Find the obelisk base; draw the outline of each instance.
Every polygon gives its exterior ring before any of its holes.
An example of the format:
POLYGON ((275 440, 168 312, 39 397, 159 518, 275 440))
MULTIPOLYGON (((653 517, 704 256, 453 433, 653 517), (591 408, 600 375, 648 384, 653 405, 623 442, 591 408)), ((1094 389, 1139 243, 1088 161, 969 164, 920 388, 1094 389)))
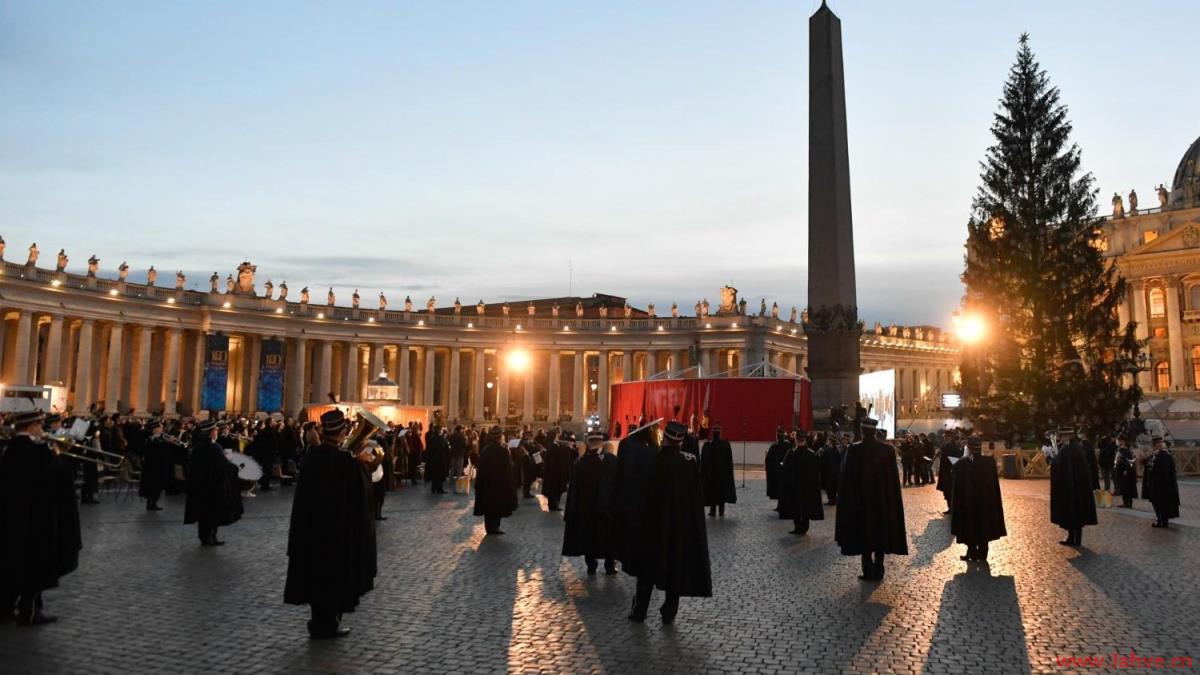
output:
POLYGON ((807 336, 809 361, 805 370, 811 382, 812 407, 814 412, 825 411, 835 407, 845 406, 851 414, 859 398, 860 352, 860 330, 815 330, 809 329, 807 336))

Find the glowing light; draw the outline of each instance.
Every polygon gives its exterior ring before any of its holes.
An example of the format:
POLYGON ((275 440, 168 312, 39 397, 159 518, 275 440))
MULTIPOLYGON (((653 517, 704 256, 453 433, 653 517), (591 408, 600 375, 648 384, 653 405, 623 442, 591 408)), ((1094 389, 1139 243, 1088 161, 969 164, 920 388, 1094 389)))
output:
POLYGON ((424 320, 423 319, 418 321, 418 326, 424 326, 425 324, 424 320))
POLYGON ((614 332, 617 330, 616 326, 610 326, 610 332, 614 332))
POLYGON ((279 309, 278 307, 275 311, 276 314, 281 314, 283 313, 283 309, 281 306, 279 309))
POLYGON ((509 352, 506 357, 507 365, 511 371, 519 372, 523 372, 529 368, 531 361, 529 353, 525 350, 517 349, 509 352))
POLYGON ((706 329, 710 329, 712 328, 712 324, 710 323, 706 323, 705 326, 706 329))
POLYGON ((171 297, 173 298, 169 298, 166 300, 167 304, 175 304, 175 298, 171 297))
POLYGON ((231 303, 228 301, 227 301, 223 303, 223 308, 225 308, 227 309, 231 307, 231 303))
POLYGON ((112 289, 108 292, 110 296, 117 296, 118 294, 118 290, 116 289, 112 289))
POLYGON ((518 332, 519 331, 522 329, 522 325, 521 324, 517 324, 515 328, 518 332))
POLYGON ((664 326, 660 325, 659 325, 657 329, 659 331, 663 331, 665 330, 664 326))
POLYGON ((732 326, 733 329, 737 329, 738 328, 738 324, 737 323, 733 323, 732 326))
POLYGON ((986 324, 981 316, 974 314, 959 315, 954 317, 955 330, 961 342, 968 345, 975 344, 984 339, 987 329, 986 324))
POLYGON ((319 312, 317 316, 318 319, 323 319, 325 318, 325 314, 323 312, 319 312))
POLYGON ((473 323, 469 322, 467 325, 468 330, 469 329, 473 329, 474 327, 473 323))
POLYGON ((374 323, 375 320, 374 317, 368 317, 368 322, 370 323, 374 323))
POLYGON ((54 287, 58 287, 61 286, 61 281, 60 281, 56 279, 51 281, 51 285, 54 287))

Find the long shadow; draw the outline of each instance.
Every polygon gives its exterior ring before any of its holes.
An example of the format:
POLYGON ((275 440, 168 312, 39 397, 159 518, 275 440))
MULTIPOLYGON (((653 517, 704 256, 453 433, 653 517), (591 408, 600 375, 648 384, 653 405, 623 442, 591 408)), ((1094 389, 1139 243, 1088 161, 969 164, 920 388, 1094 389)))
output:
POLYGON ((950 516, 942 515, 928 521, 925 530, 918 536, 913 539, 915 554, 912 558, 912 567, 918 568, 930 566, 937 554, 950 547, 954 541, 950 531, 950 516))
POLYGON ((1031 673, 1031 668, 1023 622, 1014 580, 1012 576, 991 576, 987 565, 972 564, 969 569, 955 576, 945 584, 938 610, 938 619, 923 670, 927 673, 944 672, 945 663, 962 663, 967 672, 1031 673))

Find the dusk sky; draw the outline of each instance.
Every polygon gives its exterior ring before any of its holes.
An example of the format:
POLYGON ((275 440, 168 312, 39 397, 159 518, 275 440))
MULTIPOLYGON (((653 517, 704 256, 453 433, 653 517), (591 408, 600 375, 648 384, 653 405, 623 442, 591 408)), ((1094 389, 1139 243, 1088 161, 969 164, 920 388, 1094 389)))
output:
MULTIPOLYGON (((109 277, 123 259, 141 276, 151 263, 168 279, 180 267, 198 289, 215 269, 224 278, 244 258, 258 265, 258 281, 311 287, 316 299, 332 284, 342 305, 357 287, 369 306, 382 288, 391 300, 494 301, 604 292, 667 308, 676 300, 687 313, 700 296, 715 302, 721 285, 731 282, 756 309, 760 299, 804 307, 806 295, 808 19, 818 0, 538 2, 60 2, 9 1, 0 6, 0 225, 12 261, 36 240, 48 265, 60 247, 71 256, 70 271, 82 272, 94 252, 109 277)), ((1200 132, 1200 90, 1193 81, 1200 2, 1173 1, 842 2, 830 3, 842 19, 860 315, 868 321, 947 324, 961 294, 962 243, 997 101, 1021 33, 1030 32, 1032 47, 1069 107, 1085 169, 1096 174, 1102 213, 1114 191, 1138 190, 1143 204, 1155 204, 1153 186, 1170 181, 1179 158, 1200 132)))

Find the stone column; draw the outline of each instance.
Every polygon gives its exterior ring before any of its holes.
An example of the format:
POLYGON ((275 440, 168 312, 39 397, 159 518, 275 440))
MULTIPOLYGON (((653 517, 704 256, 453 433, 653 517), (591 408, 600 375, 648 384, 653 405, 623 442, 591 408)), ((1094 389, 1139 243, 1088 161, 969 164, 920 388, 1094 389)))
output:
POLYGON ((119 401, 122 377, 121 373, 123 337, 123 324, 114 322, 111 327, 108 348, 105 395, 105 413, 112 413, 119 412, 119 401))
POLYGON ((486 389, 485 384, 485 354, 483 348, 475 348, 473 356, 473 371, 471 397, 472 407, 471 413, 473 421, 481 421, 484 417, 484 410, 486 389))
POLYGON ((306 357, 307 339, 303 337, 297 337, 290 341, 288 345, 289 350, 287 355, 285 381, 286 398, 285 407, 289 415, 296 415, 304 406, 304 397, 307 375, 306 371, 307 361, 306 357))
MULTIPOLYGON (((1146 301, 1146 286, 1144 280, 1136 280, 1131 285, 1134 298, 1134 319, 1137 323, 1135 334, 1138 340, 1146 340, 1148 336, 1149 325, 1146 301)), ((1145 392, 1151 390, 1153 362, 1151 361, 1148 369, 1138 373, 1138 385, 1145 392)))
POLYGON ((434 398, 436 375, 436 348, 428 346, 424 348, 423 369, 423 384, 422 405, 431 406, 436 405, 434 398))
POLYGON ((400 404, 410 404, 412 400, 410 393, 410 365, 409 350, 407 345, 399 345, 397 351, 398 371, 396 378, 400 391, 400 404))
POLYGON ((332 361, 332 342, 323 339, 319 344, 317 352, 317 358, 314 364, 314 388, 310 403, 328 403, 328 393, 330 392, 332 361))
POLYGON ((242 375, 248 379, 241 388, 242 394, 242 411, 252 413, 258 410, 259 379, 261 365, 263 337, 259 335, 245 335, 243 339, 244 351, 242 375))
POLYGON ((196 331, 194 335, 193 348, 193 356, 191 366, 192 371, 189 386, 188 399, 189 407, 194 415, 199 410, 202 402, 202 395, 207 336, 203 331, 196 331))
MULTIPOLYGON (((368 383, 375 380, 382 372, 387 370, 387 361, 386 346, 382 344, 378 344, 373 346, 372 370, 369 374, 368 383)), ((394 378, 396 373, 389 373, 389 378, 394 378)))
POLYGON ((609 387, 609 353, 606 349, 599 352, 599 360, 597 388, 597 413, 600 419, 601 425, 607 425, 608 419, 609 387))
POLYGON ((450 351, 449 362, 449 374, 448 399, 446 403, 446 408, 447 420, 457 420, 459 413, 460 383, 461 375, 461 352, 459 347, 452 347, 450 351))
POLYGON ((622 355, 622 375, 621 382, 627 382, 632 381, 636 378, 633 371, 634 367, 634 354, 632 349, 624 349, 622 355))
POLYGON ((574 373, 572 378, 574 382, 573 399, 574 410, 573 411, 573 421, 583 421, 585 412, 585 405, 586 398, 585 394, 588 384, 587 380, 585 352, 581 350, 576 350, 574 354, 574 373))
MULTIPOLYGON (((1130 320, 1130 312, 1128 306, 1128 294, 1118 305, 1118 320, 1119 324, 1118 329, 1122 334, 1126 326, 1130 320)), ((1129 287, 1132 294, 1133 283, 1131 282, 1129 287)))
POLYGON ((508 391, 511 374, 505 360, 505 353, 501 350, 497 350, 496 354, 497 372, 499 374, 497 380, 497 410, 494 412, 496 417, 502 424, 508 413, 508 391))
POLYGON ((552 349, 549 354, 548 375, 548 420, 552 425, 559 419, 561 403, 561 353, 556 349, 552 349))
POLYGON ((17 334, 14 343, 14 357, 13 361, 14 367, 13 384, 33 384, 33 379, 31 366, 36 363, 36 358, 32 353, 36 348, 36 342, 31 342, 33 321, 33 316, 31 312, 24 310, 18 310, 19 314, 17 325, 17 334))
POLYGON ((45 351, 45 367, 43 371, 42 383, 47 384, 65 380, 64 374, 62 370, 62 352, 64 317, 60 315, 51 315, 45 351))
POLYGON ((179 391, 181 348, 181 330, 177 328, 172 328, 167 330, 166 339, 166 345, 164 361, 164 387, 163 391, 164 403, 163 413, 167 416, 177 415, 177 403, 179 391))
POLYGON ((1168 278, 1165 290, 1166 298, 1166 311, 1168 322, 1168 329, 1171 389, 1175 391, 1187 390, 1188 374, 1185 364, 1181 308, 1179 300, 1180 290, 1180 276, 1173 276, 1168 278))
POLYGON ((645 355, 644 367, 645 371, 643 379, 648 379, 659 371, 658 362, 658 350, 648 350, 645 355))
POLYGON ((76 359, 75 378, 75 395, 73 410, 76 414, 85 414, 93 402, 92 395, 92 374, 94 323, 93 319, 82 319, 79 331, 79 340, 76 359))
POLYGON ((343 347, 342 400, 359 402, 361 398, 359 391, 359 368, 360 362, 359 345, 354 342, 348 342, 343 347))
POLYGON ((146 415, 149 411, 149 385, 151 346, 153 331, 152 327, 140 324, 137 328, 137 352, 135 364, 136 370, 136 375, 134 387, 134 415, 146 415))
POLYGON ((523 421, 527 424, 533 424, 535 407, 534 403, 534 373, 537 360, 535 352, 530 351, 529 363, 523 374, 523 421))

